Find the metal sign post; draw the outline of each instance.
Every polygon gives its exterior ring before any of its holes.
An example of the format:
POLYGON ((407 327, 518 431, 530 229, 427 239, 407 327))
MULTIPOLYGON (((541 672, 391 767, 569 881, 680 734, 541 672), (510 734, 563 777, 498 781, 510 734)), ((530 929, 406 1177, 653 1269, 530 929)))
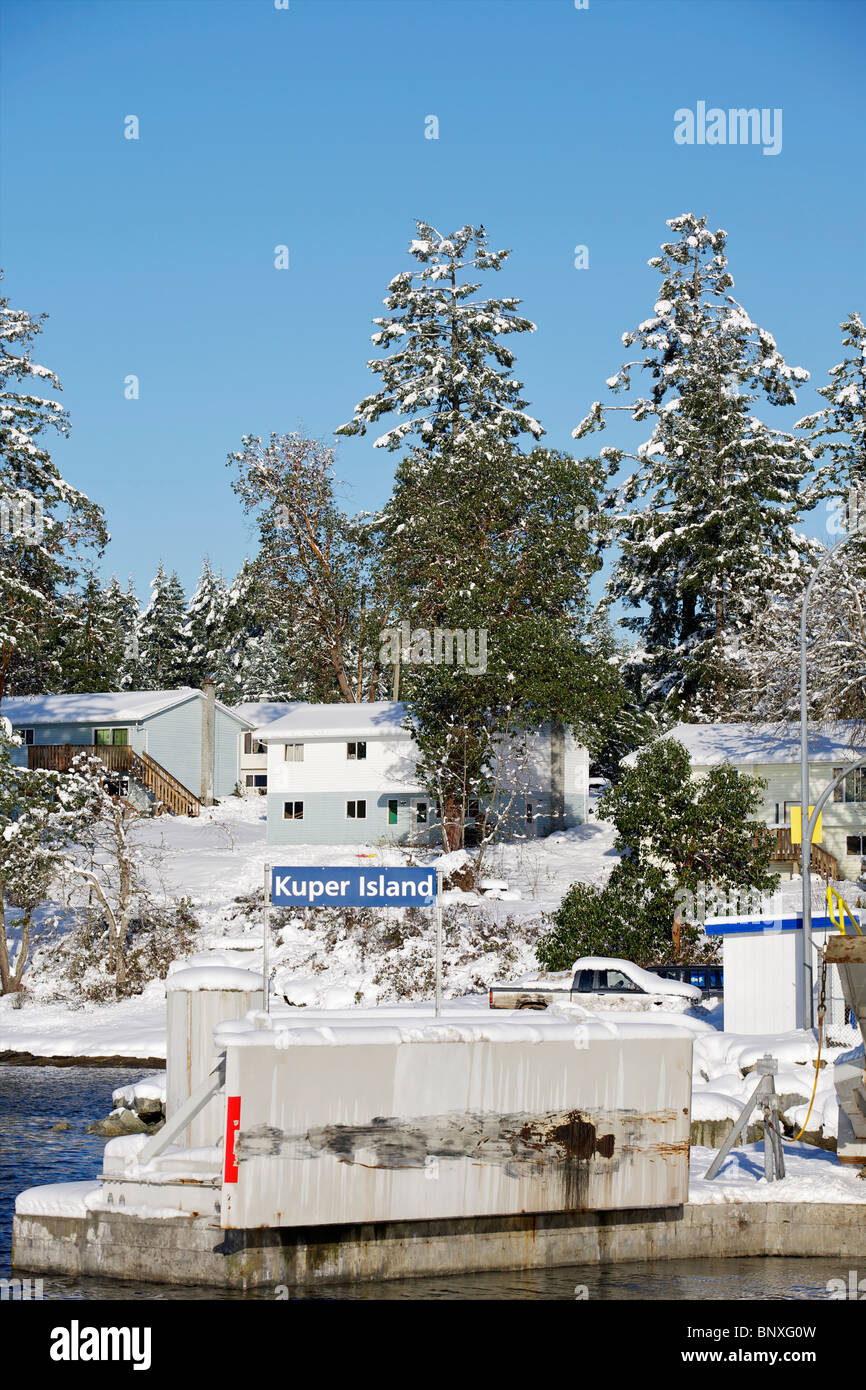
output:
POLYGON ((441 899, 442 889, 442 871, 437 867, 436 874, 435 936, 435 1016, 439 1017, 441 1013, 442 999, 442 903, 441 899))
MULTIPOLYGON (((440 1016, 442 1001, 442 876, 439 868, 392 868, 388 869, 329 866, 274 867, 265 865, 264 946, 264 966, 267 987, 269 922, 269 905, 298 908, 309 907, 354 906, 403 908, 421 907, 434 909, 435 935, 435 1014, 440 1016)), ((269 993, 266 988, 266 1007, 269 1012, 269 993)))
POLYGON ((270 1012, 269 947, 271 890, 271 866, 266 863, 264 867, 263 933, 263 980, 264 1002, 266 1014, 270 1012))

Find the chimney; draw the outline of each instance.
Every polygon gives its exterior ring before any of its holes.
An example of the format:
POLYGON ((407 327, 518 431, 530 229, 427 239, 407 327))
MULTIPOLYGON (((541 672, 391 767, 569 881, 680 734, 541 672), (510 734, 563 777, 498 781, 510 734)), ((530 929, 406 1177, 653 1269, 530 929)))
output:
POLYGON ((213 805, 214 795, 215 733, 215 688, 211 678, 206 678, 202 686, 203 703, 202 708, 201 765, 201 790, 200 797, 203 804, 207 806, 213 805))
POLYGON ((560 721, 554 721, 551 726, 550 741, 550 823, 551 829, 563 829, 565 822, 565 727, 560 721))

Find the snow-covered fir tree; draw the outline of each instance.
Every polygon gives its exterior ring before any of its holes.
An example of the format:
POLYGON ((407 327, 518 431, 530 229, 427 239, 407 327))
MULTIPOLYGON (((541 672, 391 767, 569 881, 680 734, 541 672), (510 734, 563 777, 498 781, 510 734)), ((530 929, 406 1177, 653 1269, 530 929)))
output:
POLYGON ((841 324, 843 348, 849 349, 844 358, 830 369, 828 385, 818 388, 818 394, 829 404, 799 420, 796 428, 808 431, 810 447, 817 458, 827 456, 836 490, 844 494, 853 486, 866 486, 866 328, 859 313, 853 312, 841 324))
POLYGON ((791 576, 792 586, 809 544, 794 531, 802 507, 814 505, 818 492, 805 486, 812 460, 807 445, 790 434, 766 425, 750 409, 761 395, 774 407, 796 403, 795 385, 808 379, 806 370, 787 366, 771 335, 755 323, 732 295, 724 231, 710 231, 704 218, 686 214, 668 222, 675 235, 648 264, 662 276, 653 314, 622 340, 641 351, 606 382, 613 393, 630 392, 634 370, 644 371, 653 383, 649 393, 619 407, 597 403, 573 433, 577 439, 605 426, 608 413, 619 408, 652 429, 634 453, 618 447, 600 450, 613 472, 625 458, 637 464, 616 493, 620 552, 612 582, 612 594, 637 612, 623 620, 640 638, 646 652, 646 696, 667 699, 699 719, 720 713, 738 676, 733 651, 758 618, 780 573, 791 576))
POLYGON ((58 657, 61 668, 60 687, 65 693, 118 690, 126 655, 126 639, 123 623, 125 596, 114 578, 108 586, 101 586, 95 574, 91 570, 79 592, 72 596, 65 607, 62 645, 58 657))
POLYGON ((68 420, 57 400, 43 391, 60 391, 60 382, 53 372, 33 361, 32 339, 41 331, 41 320, 11 307, 8 298, 0 297, 0 701, 6 691, 25 693, 55 689, 60 678, 59 651, 61 647, 65 605, 89 547, 103 548, 108 537, 100 507, 65 481, 40 437, 47 431, 68 432, 68 420))
POLYGON ((186 650, 186 683, 198 688, 207 677, 214 678, 214 673, 223 666, 225 657, 226 615, 228 591, 221 574, 214 571, 209 558, 205 557, 198 583, 187 607, 182 628, 182 635, 186 650))
POLYGON ((292 642, 286 617, 267 590, 262 594, 262 579, 253 560, 247 559, 227 589, 224 619, 224 649, 215 666, 213 677, 218 697, 229 704, 250 700, 288 700, 298 697, 298 674, 290 656, 292 642))
POLYGON ((140 689, 143 685, 140 670, 139 647, 139 630, 142 616, 132 576, 128 576, 127 589, 123 589, 116 576, 113 576, 105 590, 105 601, 113 626, 118 632, 123 649, 115 689, 140 689))
MULTIPOLYGON (((810 717, 817 720, 866 719, 866 535, 853 528, 850 541, 821 572, 811 593, 808 617, 809 653, 808 688, 810 717)), ((829 383, 817 391, 828 404, 799 421, 797 427, 808 432, 808 444, 819 463, 818 483, 829 502, 828 528, 831 542, 839 541, 849 528, 866 521, 866 434, 866 329, 859 314, 853 313, 841 324, 845 357, 829 370, 829 383), (851 492, 862 492, 851 511, 851 492)), ((825 554, 823 546, 813 543, 795 583, 769 589, 764 608, 751 631, 743 636, 736 656, 743 681, 732 711, 742 718, 756 717, 776 721, 797 719, 799 711, 799 626, 804 593, 814 567, 825 554)))
POLYGON ((403 417, 375 441, 375 446, 396 450, 412 435, 429 453, 488 436, 514 437, 526 432, 538 438, 543 432, 539 423, 523 410, 522 383, 513 377, 514 355, 501 339, 507 335, 534 331, 535 325, 517 313, 518 298, 476 298, 481 285, 478 275, 500 270, 510 252, 490 250, 483 226, 464 226, 447 237, 425 222, 417 221, 417 235, 408 248, 418 268, 399 272, 390 283, 384 303, 389 313, 373 321, 377 327, 371 342, 387 355, 368 361, 368 368, 382 380, 381 389, 364 398, 356 407, 353 418, 335 432, 342 435, 361 435, 384 415, 403 417))
POLYGON ((167 574, 160 559, 156 574, 151 582, 151 598, 141 618, 138 633, 138 672, 144 689, 171 689, 188 683, 186 679, 187 671, 186 648, 183 631, 186 602, 183 590, 176 573, 167 574))

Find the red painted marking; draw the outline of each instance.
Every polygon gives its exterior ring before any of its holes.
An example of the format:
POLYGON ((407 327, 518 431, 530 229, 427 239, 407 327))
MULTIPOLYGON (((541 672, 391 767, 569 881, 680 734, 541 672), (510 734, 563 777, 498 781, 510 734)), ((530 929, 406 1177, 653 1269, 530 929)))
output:
POLYGON ((239 1129, 241 1096, 227 1096, 224 1166, 224 1183, 236 1183, 238 1179, 238 1170, 235 1152, 235 1140, 239 1129))

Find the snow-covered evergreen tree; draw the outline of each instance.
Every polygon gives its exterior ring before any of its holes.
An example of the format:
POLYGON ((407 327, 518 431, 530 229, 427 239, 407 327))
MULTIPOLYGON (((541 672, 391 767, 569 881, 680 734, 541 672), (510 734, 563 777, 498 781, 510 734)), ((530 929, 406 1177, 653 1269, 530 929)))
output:
POLYGON ((866 486, 866 328, 859 313, 853 311, 841 325, 843 346, 851 351, 841 361, 830 369, 828 384, 818 389, 818 394, 828 402, 827 406, 802 418, 795 427, 808 431, 810 446, 816 457, 828 456, 835 488, 844 495, 852 486, 866 486))
POLYGON ((205 557, 198 583, 187 607, 182 628, 182 634, 186 649, 186 683, 199 688, 206 677, 214 678, 214 674, 224 664, 228 590, 222 575, 214 571, 209 558, 205 557))
POLYGON ((132 577, 128 578, 127 589, 123 589, 116 576, 113 576, 105 590, 105 603, 113 629, 118 633, 122 648, 115 689, 141 689, 144 683, 141 677, 139 651, 139 630, 142 616, 132 577))
POLYGON ((392 413, 402 418, 374 442, 376 446, 396 450, 413 434, 427 452, 435 452, 491 435, 509 438, 528 432, 538 438, 543 432, 541 425, 523 410, 522 385, 513 375, 514 356, 500 339, 509 334, 533 331, 535 325, 515 312, 520 301, 513 298, 476 298, 481 285, 477 274, 500 270, 510 252, 490 250, 484 228, 465 225, 448 237, 425 222, 417 221, 417 235, 408 248, 419 268, 401 271, 390 283, 384 303, 388 314, 373 321, 378 328, 371 341, 388 355, 367 362, 371 371, 382 379, 381 389, 363 399, 355 408, 353 419, 335 432, 342 435, 365 435, 367 426, 392 413))
POLYGON ((729 292, 734 283, 728 269, 725 231, 709 231, 705 219, 687 213, 668 222, 675 236, 649 263, 663 280, 652 316, 622 337, 626 347, 636 344, 642 352, 606 382, 613 392, 630 391, 633 370, 646 371, 653 383, 650 393, 622 407, 605 407, 598 401, 573 433, 578 439, 605 425, 610 409, 627 410, 634 421, 651 423, 651 432, 635 452, 613 447, 600 451, 613 471, 627 457, 637 465, 617 492, 620 554, 613 577, 612 593, 638 612, 624 623, 639 635, 647 653, 645 694, 665 697, 685 707, 694 717, 712 717, 722 708, 737 674, 732 652, 755 622, 780 574, 790 575, 792 585, 809 544, 793 530, 803 506, 813 506, 818 494, 804 486, 812 463, 808 447, 789 433, 769 427, 750 412, 760 394, 774 407, 795 403, 795 384, 809 379, 805 369, 787 367, 771 335, 755 323, 729 292))
POLYGON ((186 604, 183 590, 176 572, 166 575, 161 559, 156 574, 151 583, 151 598, 140 622, 138 636, 139 675, 144 689, 171 689, 187 684, 186 646, 183 634, 184 617, 186 604))
POLYGON ((8 299, 0 296, 0 701, 6 691, 33 692, 55 689, 60 675, 59 657, 65 604, 89 545, 100 549, 108 540, 101 509, 63 479, 40 436, 51 429, 65 435, 68 431, 68 420, 57 400, 42 394, 45 389, 61 390, 56 374, 31 359, 31 341, 41 330, 41 319, 34 319, 25 311, 12 309, 8 299))
POLYGON ((249 700, 286 700, 312 697, 299 694, 299 676, 291 657, 293 646, 290 622, 262 581, 254 561, 247 559, 227 589, 224 619, 224 648, 213 672, 217 696, 226 703, 231 704, 249 700))
POLYGON ((66 604, 61 647, 58 656, 61 668, 60 687, 66 693, 116 690, 124 658, 125 647, 123 630, 118 620, 117 599, 110 586, 103 588, 91 570, 80 590, 66 604))

